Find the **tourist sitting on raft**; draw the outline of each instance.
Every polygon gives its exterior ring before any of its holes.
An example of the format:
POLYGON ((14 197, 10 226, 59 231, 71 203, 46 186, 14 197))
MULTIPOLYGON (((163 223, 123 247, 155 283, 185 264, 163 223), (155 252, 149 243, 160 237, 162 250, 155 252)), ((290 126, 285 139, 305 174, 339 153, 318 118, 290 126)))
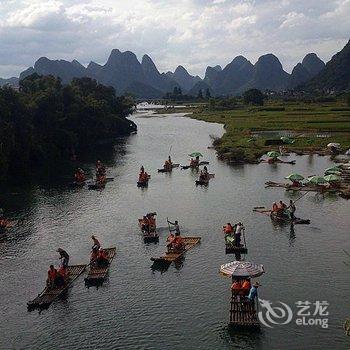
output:
POLYGON ((146 232, 151 233, 151 232, 155 232, 156 228, 156 221, 155 217, 156 213, 148 213, 147 215, 143 216, 143 218, 141 222, 141 229, 146 232))
POLYGON ((175 235, 172 233, 171 232, 167 240, 169 242, 167 246, 168 250, 168 252, 179 253, 183 251, 184 249, 184 243, 182 238, 180 234, 179 233, 175 233, 175 235))
POLYGON ((167 160, 165 162, 163 167, 165 171, 172 171, 172 163, 171 156, 169 156, 167 160))
POLYGON ((97 254, 96 258, 94 262, 96 263, 98 267, 105 267, 109 264, 108 257, 105 251, 102 247, 100 247, 97 253, 97 254))
POLYGON ((168 172, 171 171, 172 171, 172 164, 167 160, 166 160, 163 166, 163 169, 168 172))
POLYGON ((148 232, 155 232, 156 228, 156 221, 155 217, 156 213, 149 213, 147 214, 148 226, 148 232))
POLYGON ((97 173, 96 176, 96 184, 100 186, 104 186, 106 183, 106 175, 102 173, 97 173))
POLYGON ((76 183, 81 184, 85 182, 86 180, 86 176, 84 171, 80 168, 78 168, 74 176, 75 180, 76 183))
POLYGON ((142 183, 146 183, 148 181, 149 177, 148 173, 145 171, 143 166, 141 166, 139 176, 139 178, 138 182, 142 183))
POLYGON ((61 266, 58 270, 54 268, 54 265, 50 265, 48 272, 48 275, 46 283, 48 289, 58 288, 64 286, 66 282, 68 276, 66 267, 61 266))
POLYGON ((5 229, 11 226, 11 222, 7 219, 4 216, 2 209, 1 208, 0 215, 0 230, 3 229, 5 229))
POLYGON ((96 178, 99 175, 105 175, 106 173, 106 168, 100 160, 97 160, 96 165, 96 178))
POLYGON ((223 231, 225 235, 231 235, 234 231, 234 227, 230 224, 232 223, 228 223, 224 226, 223 227, 223 231))
POLYGON ((245 298, 248 297, 251 288, 251 284, 250 279, 246 278, 248 279, 237 279, 233 280, 233 282, 231 286, 231 289, 234 295, 239 301, 241 297, 245 298))
POLYGON ((195 159, 191 158, 190 163, 190 167, 193 168, 198 167, 199 165, 199 161, 200 163, 199 158, 199 157, 198 155, 195 159))
POLYGON ((278 217, 287 217, 293 220, 294 218, 295 220, 295 215, 296 207, 293 201, 291 199, 288 207, 282 200, 278 203, 274 202, 272 206, 271 214, 275 215, 278 217))

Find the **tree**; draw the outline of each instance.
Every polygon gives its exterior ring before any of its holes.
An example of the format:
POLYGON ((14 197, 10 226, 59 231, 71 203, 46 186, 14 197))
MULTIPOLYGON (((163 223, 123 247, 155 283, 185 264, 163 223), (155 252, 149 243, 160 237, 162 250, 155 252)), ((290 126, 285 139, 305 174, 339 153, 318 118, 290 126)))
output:
POLYGON ((69 159, 71 150, 83 151, 102 140, 109 140, 121 135, 127 135, 136 130, 136 125, 125 117, 132 113, 134 108, 134 101, 129 97, 116 97, 114 88, 104 86, 89 78, 74 79, 71 84, 63 86, 58 78, 34 74, 21 80, 19 92, 9 88, 0 88, 0 177, 12 176, 14 178, 29 172, 32 168, 42 165, 58 165, 57 161, 69 159))
POLYGON ((348 93, 347 98, 347 105, 350 106, 350 93, 348 93))
POLYGON ((245 91, 243 95, 244 102, 247 104, 259 105, 263 105, 264 103, 264 96, 262 92, 260 90, 256 89, 250 89, 246 91, 245 91))
POLYGON ((211 97, 210 89, 208 87, 206 90, 205 96, 206 94, 206 99, 210 99, 211 97))
POLYGON ((199 99, 203 99, 203 94, 201 88, 198 92, 197 98, 199 99))

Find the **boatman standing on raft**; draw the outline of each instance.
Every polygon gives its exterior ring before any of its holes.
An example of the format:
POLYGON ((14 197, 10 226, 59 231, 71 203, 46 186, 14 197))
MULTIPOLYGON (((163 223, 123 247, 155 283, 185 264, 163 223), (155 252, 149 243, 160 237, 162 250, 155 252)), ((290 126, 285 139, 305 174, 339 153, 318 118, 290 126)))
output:
POLYGON ((174 223, 173 223, 169 221, 168 222, 169 224, 174 226, 174 229, 170 229, 169 227, 170 232, 171 232, 175 231, 175 235, 178 236, 180 235, 180 227, 177 220, 176 219, 174 223))
POLYGON ((67 268, 68 266, 69 260, 69 256, 67 252, 61 248, 58 248, 57 251, 60 255, 60 261, 62 258, 62 267, 67 268))

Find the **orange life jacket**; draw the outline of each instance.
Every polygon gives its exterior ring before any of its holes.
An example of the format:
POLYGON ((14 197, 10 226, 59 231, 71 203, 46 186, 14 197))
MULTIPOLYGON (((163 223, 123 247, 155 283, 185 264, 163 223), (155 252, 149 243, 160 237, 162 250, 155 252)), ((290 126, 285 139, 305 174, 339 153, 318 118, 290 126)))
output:
POLYGON ((233 290, 238 290, 242 289, 242 286, 240 282, 238 281, 236 281, 232 283, 231 288, 233 290))
POLYGON ((48 271, 48 278, 53 281, 57 276, 57 270, 55 269, 51 270, 50 268, 48 271))
POLYGON ((233 232, 233 227, 230 225, 226 225, 224 229, 224 231, 227 235, 228 234, 233 232))
POLYGON ((67 268, 64 268, 63 266, 59 268, 61 269, 58 270, 58 274, 62 276, 64 278, 65 278, 67 274, 66 269, 67 268))
POLYGON ((246 290, 250 290, 251 286, 251 283, 249 281, 245 280, 242 284, 242 289, 246 290))
POLYGON ((98 253, 98 258, 100 259, 107 260, 107 256, 104 250, 100 250, 98 253))

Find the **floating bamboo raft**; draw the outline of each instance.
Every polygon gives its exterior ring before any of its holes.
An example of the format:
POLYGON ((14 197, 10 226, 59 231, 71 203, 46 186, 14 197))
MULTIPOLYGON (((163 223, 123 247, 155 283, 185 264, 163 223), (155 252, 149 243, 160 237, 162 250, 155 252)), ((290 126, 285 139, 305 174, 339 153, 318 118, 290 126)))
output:
POLYGON ((339 189, 335 188, 330 188, 311 186, 293 186, 290 184, 282 183, 278 183, 270 181, 266 182, 265 183, 265 188, 275 187, 280 188, 284 188, 288 190, 298 191, 317 192, 323 192, 321 193, 331 192, 336 193, 334 192, 339 192, 339 189))
POLYGON ((226 240, 225 242, 225 250, 226 254, 237 254, 235 253, 247 254, 248 250, 246 246, 241 244, 240 246, 235 246, 234 243, 228 243, 226 240))
POLYGON ((291 218, 284 216, 278 216, 271 211, 270 209, 262 208, 254 208, 253 211, 264 214, 270 216, 271 220, 272 220, 278 223, 282 223, 301 224, 310 224, 310 220, 308 219, 303 219, 295 217, 293 220, 291 218))
POLYGON ((172 262, 177 260, 183 256, 187 251, 191 249, 201 241, 201 237, 182 237, 185 245, 183 251, 179 253, 171 252, 166 252, 164 256, 158 257, 152 257, 151 260, 155 263, 166 263, 170 264, 172 262))
POLYGON ((45 309, 49 307, 51 303, 60 297, 63 293, 67 291, 74 281, 76 279, 83 273, 87 265, 73 265, 67 267, 68 279, 67 283, 63 287, 50 289, 46 287, 35 299, 27 303, 28 311, 31 311, 35 309, 45 309))
POLYGON ((273 164, 288 164, 295 165, 296 163, 296 161, 295 160, 289 161, 284 161, 279 159, 274 161, 263 160, 259 161, 262 163, 273 164))
POLYGON ((142 232, 145 244, 146 243, 154 243, 159 242, 159 236, 157 232, 156 231, 152 232, 149 233, 144 230, 142 230, 142 219, 139 219, 139 226, 142 232))
POLYGON ((101 286, 103 283, 108 273, 110 265, 116 253, 116 248, 114 247, 112 248, 108 248, 104 249, 108 259, 108 265, 104 267, 92 266, 91 266, 89 270, 88 275, 85 279, 85 285, 89 287, 90 286, 101 286))
POLYGON ((247 327, 256 328, 260 327, 260 324, 257 315, 255 307, 255 303, 248 300, 243 300, 239 301, 232 295, 230 303, 230 318, 229 325, 237 327, 247 327))

